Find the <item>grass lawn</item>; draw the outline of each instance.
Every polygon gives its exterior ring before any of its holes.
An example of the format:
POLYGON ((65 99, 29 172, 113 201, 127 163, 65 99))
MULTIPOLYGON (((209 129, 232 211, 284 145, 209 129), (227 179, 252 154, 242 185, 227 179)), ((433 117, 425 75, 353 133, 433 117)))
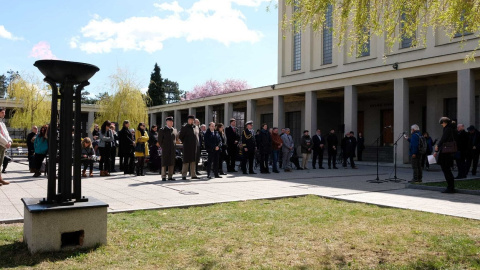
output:
MULTIPOLYGON (((456 180, 455 183, 455 188, 457 189, 476 190, 480 190, 480 179, 472 179, 468 180, 456 180)), ((419 183, 422 185, 430 186, 445 187, 447 186, 446 181, 445 181, 440 182, 424 183, 419 183)))
POLYGON ((421 212, 388 208, 324 199, 314 196, 270 201, 266 200, 221 204, 205 207, 151 211, 140 211, 132 213, 109 215, 108 226, 108 245, 85 251, 66 251, 55 254, 43 254, 30 256, 22 240, 22 224, 0 225, 0 268, 23 267, 32 267, 43 269, 282 269, 480 269, 480 221, 471 220, 421 212))

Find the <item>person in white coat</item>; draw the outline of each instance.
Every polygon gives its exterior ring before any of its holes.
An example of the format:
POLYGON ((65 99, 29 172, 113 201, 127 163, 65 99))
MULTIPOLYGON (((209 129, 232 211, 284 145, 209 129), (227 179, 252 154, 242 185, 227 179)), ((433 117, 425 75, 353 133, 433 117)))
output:
MULTIPOLYGON (((5 108, 0 108, 0 160, 3 161, 5 154, 7 148, 8 150, 11 146, 13 141, 9 135, 7 128, 4 122, 3 122, 5 115, 5 108)), ((11 184, 7 181, 3 180, 3 177, 0 173, 0 186, 11 184)))

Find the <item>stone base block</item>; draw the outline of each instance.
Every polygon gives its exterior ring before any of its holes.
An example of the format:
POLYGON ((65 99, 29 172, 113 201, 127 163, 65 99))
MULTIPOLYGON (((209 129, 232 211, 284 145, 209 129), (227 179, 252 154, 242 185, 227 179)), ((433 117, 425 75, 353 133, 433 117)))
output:
POLYGON ((88 248, 107 243, 107 211, 108 205, 100 201, 90 197, 88 202, 75 203, 74 205, 65 206, 46 204, 39 204, 40 199, 32 198, 23 198, 24 206, 24 240, 28 248, 31 253, 55 251, 59 251, 63 249, 88 248))

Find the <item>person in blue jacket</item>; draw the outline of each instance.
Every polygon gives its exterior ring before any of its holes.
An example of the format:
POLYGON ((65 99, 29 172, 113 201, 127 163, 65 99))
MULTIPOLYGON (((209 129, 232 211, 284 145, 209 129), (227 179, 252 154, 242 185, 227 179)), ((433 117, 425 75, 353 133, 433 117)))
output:
POLYGON ((48 125, 43 125, 45 126, 42 126, 39 133, 35 139, 34 142, 34 148, 35 152, 34 159, 34 173, 33 177, 38 177, 42 174, 40 172, 43 161, 45 158, 48 152, 48 138, 47 134, 48 130, 48 125))
POLYGON ((418 125, 415 124, 411 126, 411 137, 407 139, 410 143, 409 152, 410 158, 411 156, 411 161, 413 172, 413 179, 409 182, 422 182, 423 175, 422 168, 422 154, 419 152, 420 138, 422 135, 419 129, 420 129, 418 125))

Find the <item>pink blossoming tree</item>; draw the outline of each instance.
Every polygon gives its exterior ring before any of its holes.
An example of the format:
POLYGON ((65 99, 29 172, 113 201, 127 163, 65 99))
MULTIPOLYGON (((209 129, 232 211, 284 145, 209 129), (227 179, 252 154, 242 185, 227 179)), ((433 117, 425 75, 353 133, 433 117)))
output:
POLYGON ((205 83, 200 85, 196 85, 192 90, 186 93, 184 100, 192 100, 212 96, 229 93, 240 91, 250 88, 250 87, 246 81, 242 80, 231 79, 227 79, 222 83, 218 81, 214 80, 210 80, 205 83))

